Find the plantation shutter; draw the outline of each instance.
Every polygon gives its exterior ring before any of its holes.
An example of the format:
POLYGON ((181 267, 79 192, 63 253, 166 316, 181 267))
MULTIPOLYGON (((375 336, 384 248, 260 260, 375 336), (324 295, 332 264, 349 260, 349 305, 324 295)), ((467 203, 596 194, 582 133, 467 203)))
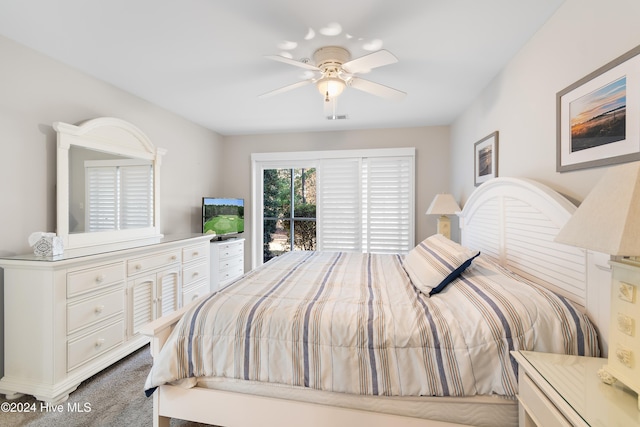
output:
POLYGON ((381 156, 365 158, 326 159, 319 165, 317 190, 318 194, 318 250, 350 251, 376 253, 407 253, 413 246, 413 189, 414 185, 413 156, 381 156))
POLYGON ((151 165, 143 165, 139 166, 123 166, 119 167, 121 184, 120 227, 122 229, 151 227, 153 223, 153 177, 151 165))
MULTIPOLYGON (((381 253, 408 253, 414 246, 415 147, 388 149, 339 150, 278 153, 252 153, 253 190, 259 194, 264 191, 263 170, 286 167, 306 167, 311 161, 316 166, 316 194, 317 198, 316 219, 316 250, 331 251, 381 253)), ((253 267, 260 265, 263 259, 264 230, 261 221, 253 232, 253 240, 258 243, 253 245, 253 267)), ((256 218, 264 218, 264 200, 257 196, 252 210, 256 218)))
POLYGON ((348 159, 325 159, 317 170, 319 184, 316 188, 318 204, 317 213, 318 217, 317 240, 319 250, 336 251, 355 251, 360 252, 362 248, 361 240, 361 189, 360 182, 361 170, 359 157, 348 159))
POLYGON ((413 163, 412 158, 404 157, 376 157, 366 159, 363 163, 362 183, 363 187, 363 217, 367 219, 363 224, 363 251, 373 253, 406 253, 411 249, 413 242, 412 236, 413 230, 412 224, 413 208, 413 163))
POLYGON ((153 170, 151 164, 147 163, 142 164, 129 161, 121 161, 100 160, 85 162, 86 198, 85 224, 88 231, 116 230, 137 228, 144 228, 153 226, 153 170))
POLYGON ((111 167, 88 167, 85 169, 86 189, 86 212, 85 216, 86 228, 89 231, 94 231, 111 230, 115 229, 118 221, 117 216, 118 180, 116 168, 111 167))

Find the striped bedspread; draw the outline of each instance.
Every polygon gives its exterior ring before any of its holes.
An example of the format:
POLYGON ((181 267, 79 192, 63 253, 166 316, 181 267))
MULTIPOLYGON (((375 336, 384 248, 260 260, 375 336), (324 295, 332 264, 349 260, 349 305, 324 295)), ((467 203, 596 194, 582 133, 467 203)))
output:
POLYGON ((566 300, 515 278, 481 256, 440 294, 430 298, 415 290, 403 268, 401 256, 349 253, 291 252, 269 262, 223 290, 210 296, 185 314, 156 359, 145 385, 148 395, 159 385, 185 378, 213 376, 292 385, 352 394, 405 396, 409 395, 464 396, 493 394, 515 396, 517 389, 517 366, 508 351, 521 349, 584 355, 598 355, 598 345, 595 330, 588 320, 566 300))

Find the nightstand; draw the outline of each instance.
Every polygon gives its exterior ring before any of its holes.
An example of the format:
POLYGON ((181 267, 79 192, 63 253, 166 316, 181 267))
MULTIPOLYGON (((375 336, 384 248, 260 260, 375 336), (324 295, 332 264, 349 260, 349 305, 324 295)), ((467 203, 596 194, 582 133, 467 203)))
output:
POLYGON ((640 412, 637 407, 638 394, 619 385, 610 386, 601 382, 597 374, 598 370, 606 363, 608 359, 522 351, 515 351, 511 353, 519 365, 519 427, 583 426, 600 427, 625 427, 640 426, 640 412))

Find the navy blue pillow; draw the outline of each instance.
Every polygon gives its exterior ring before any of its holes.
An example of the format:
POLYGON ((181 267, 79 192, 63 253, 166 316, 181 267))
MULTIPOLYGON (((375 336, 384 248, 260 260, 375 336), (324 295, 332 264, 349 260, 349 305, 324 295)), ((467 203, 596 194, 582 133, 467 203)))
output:
POLYGON ((464 270, 470 266, 474 258, 480 255, 480 251, 474 255, 459 266, 446 277, 438 286, 434 288, 429 292, 429 296, 435 295, 443 290, 447 285, 461 274, 464 270))

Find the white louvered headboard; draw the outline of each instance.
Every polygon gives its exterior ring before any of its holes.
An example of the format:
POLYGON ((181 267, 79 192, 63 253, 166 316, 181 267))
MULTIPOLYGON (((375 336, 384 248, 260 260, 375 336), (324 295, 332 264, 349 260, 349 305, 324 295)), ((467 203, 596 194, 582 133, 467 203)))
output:
POLYGON ((472 193, 459 216, 463 245, 489 256, 506 268, 562 295, 583 307, 602 333, 608 331, 610 274, 607 264, 608 256, 554 242, 555 236, 576 209, 575 205, 555 191, 544 185, 529 179, 500 177, 484 183, 472 193))
POLYGON ((586 286, 587 274, 586 255, 585 250, 553 242, 554 237, 576 209, 574 205, 558 193, 543 185, 530 180, 510 178, 497 178, 480 186, 467 201, 461 214, 462 244, 470 248, 479 250, 492 258, 508 269, 562 293, 582 306, 586 306, 586 286))

